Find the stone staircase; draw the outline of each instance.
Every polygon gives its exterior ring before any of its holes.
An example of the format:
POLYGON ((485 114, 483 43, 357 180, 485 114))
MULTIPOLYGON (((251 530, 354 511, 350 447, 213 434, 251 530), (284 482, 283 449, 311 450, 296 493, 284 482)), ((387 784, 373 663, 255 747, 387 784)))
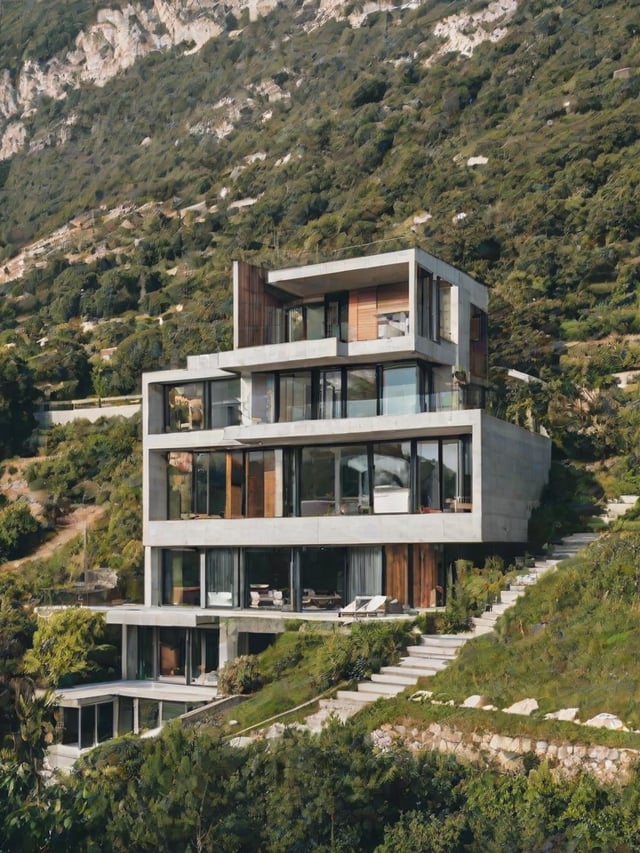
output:
POLYGON ((432 675, 445 668, 455 657, 459 648, 473 638, 494 630, 495 624, 502 614, 526 591, 527 587, 534 585, 543 574, 554 569, 558 562, 574 556, 598 537, 596 533, 579 533, 567 537, 554 547, 549 558, 536 560, 533 566, 524 569, 509 589, 501 591, 501 602, 493 605, 490 610, 473 619, 474 632, 446 635, 422 635, 418 644, 407 648, 407 655, 394 665, 382 667, 380 672, 372 675, 370 680, 359 682, 355 690, 339 690, 335 699, 320 699, 319 710, 305 719, 305 726, 314 732, 320 730, 329 717, 334 716, 344 721, 368 704, 380 698, 389 698, 402 692, 408 687, 416 686, 419 678, 432 675))

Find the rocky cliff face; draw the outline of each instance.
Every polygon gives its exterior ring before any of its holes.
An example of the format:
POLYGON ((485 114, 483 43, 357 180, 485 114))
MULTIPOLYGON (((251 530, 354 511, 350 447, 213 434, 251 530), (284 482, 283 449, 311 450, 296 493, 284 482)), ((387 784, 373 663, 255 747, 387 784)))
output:
MULTIPOLYGON (((151 52, 183 45, 187 51, 197 51, 209 40, 222 32, 226 16, 231 12, 238 18, 247 10, 251 20, 268 13, 277 6, 276 0, 232 0, 224 5, 217 0, 149 0, 127 4, 120 9, 106 8, 98 11, 95 22, 77 35, 73 48, 42 63, 28 60, 17 69, 0 69, 0 160, 9 158, 26 146, 33 151, 43 147, 32 143, 25 120, 37 110, 39 100, 43 95, 55 100, 63 99, 68 91, 84 84, 101 86, 151 52)), ((517 0, 493 0, 483 11, 472 15, 454 15, 439 22, 432 32, 441 41, 436 55, 453 50, 469 55, 478 44, 487 39, 496 40, 507 34, 504 26, 517 7, 517 0)), ((308 30, 346 14, 343 0, 320 0, 311 13, 303 6, 291 10, 291 15, 301 15, 301 26, 308 30)), ((375 3, 366 3, 347 14, 353 27, 361 25, 369 14, 393 5, 391 0, 381 0, 375 3)), ((48 144, 62 144, 67 134, 52 131, 48 144)))
POLYGON ((73 49, 52 58, 44 64, 28 61, 13 73, 6 69, 0 72, 0 159, 8 158, 27 143, 27 134, 23 120, 37 108, 38 99, 43 95, 57 100, 65 97, 66 92, 85 83, 103 86, 112 78, 154 50, 165 50, 180 44, 188 44, 190 49, 198 49, 211 38, 220 33, 221 4, 207 0, 155 0, 151 6, 132 3, 120 9, 104 9, 99 11, 95 23, 77 35, 73 49))

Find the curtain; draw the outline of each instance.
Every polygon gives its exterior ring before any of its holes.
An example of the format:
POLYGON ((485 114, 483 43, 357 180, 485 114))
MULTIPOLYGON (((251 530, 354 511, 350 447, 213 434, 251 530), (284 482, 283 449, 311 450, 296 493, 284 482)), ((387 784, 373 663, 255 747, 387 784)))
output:
POLYGON ((378 547, 371 547, 367 548, 350 548, 348 554, 348 600, 352 601, 357 595, 377 595, 382 593, 382 549, 378 547))

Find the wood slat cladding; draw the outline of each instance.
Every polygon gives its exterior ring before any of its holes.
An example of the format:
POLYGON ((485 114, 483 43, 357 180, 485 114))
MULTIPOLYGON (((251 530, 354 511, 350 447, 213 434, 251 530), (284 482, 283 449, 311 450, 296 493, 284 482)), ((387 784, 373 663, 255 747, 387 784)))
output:
POLYGON ((389 313, 409 310, 409 293, 408 282, 397 283, 377 287, 377 313, 389 313))
POLYGON ((265 271, 246 262, 240 260, 237 265, 238 283, 238 298, 236 308, 238 315, 238 347, 261 346, 264 342, 265 316, 265 271))
POLYGON ((242 494, 243 472, 242 457, 238 454, 227 453, 226 464, 226 472, 227 482, 226 495, 225 518, 242 518, 242 494))
POLYGON ((396 599, 403 604, 408 604, 408 560, 409 546, 406 544, 386 544, 385 549, 386 595, 392 599, 396 599))
POLYGON ((412 603, 414 607, 431 607, 436 605, 437 567, 437 560, 436 553, 433 547, 427 544, 413 544, 413 599, 412 603))
POLYGON ((363 289, 349 292, 349 337, 350 341, 372 340, 377 338, 377 297, 375 288, 363 289))
POLYGON ((275 451, 269 451, 264 454, 264 517, 276 517, 276 472, 275 451))

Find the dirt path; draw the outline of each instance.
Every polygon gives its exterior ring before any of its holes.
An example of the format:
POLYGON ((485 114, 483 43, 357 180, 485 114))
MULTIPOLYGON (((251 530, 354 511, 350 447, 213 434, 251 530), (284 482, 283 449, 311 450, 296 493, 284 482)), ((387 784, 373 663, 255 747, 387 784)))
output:
MULTIPOLYGON (((0 572, 13 570, 32 560, 49 558, 61 547, 84 532, 85 528, 90 529, 105 512, 105 506, 82 505, 60 519, 56 527, 55 533, 28 555, 19 559, 0 563, 0 572)), ((38 518, 42 519, 41 493, 31 491, 23 473, 27 467, 34 460, 21 458, 7 463, 0 479, 0 492, 6 495, 9 500, 15 500, 21 497, 27 498, 33 514, 38 518)))
POLYGON ((77 536, 82 535, 86 526, 89 530, 105 512, 105 506, 81 506, 63 518, 62 523, 57 525, 55 534, 28 555, 22 558, 0 564, 0 572, 17 569, 23 564, 32 560, 46 559, 52 556, 55 551, 77 536))

